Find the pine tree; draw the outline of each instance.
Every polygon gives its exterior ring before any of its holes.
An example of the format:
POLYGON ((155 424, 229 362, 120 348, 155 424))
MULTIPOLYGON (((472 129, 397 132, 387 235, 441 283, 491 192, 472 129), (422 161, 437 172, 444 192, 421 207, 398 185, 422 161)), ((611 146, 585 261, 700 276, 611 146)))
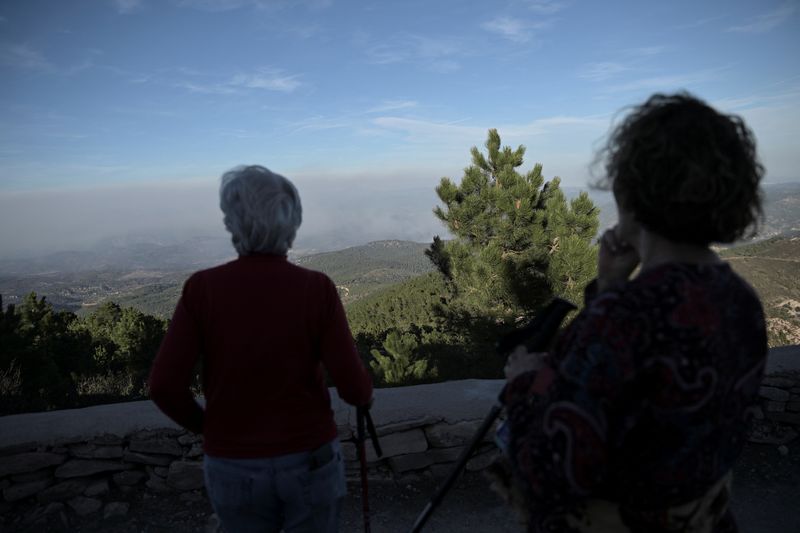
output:
POLYGON ((460 306, 471 314, 477 314, 502 322, 533 313, 555 295, 578 299, 583 288, 595 273, 597 246, 591 243, 598 229, 598 212, 585 191, 568 203, 560 187, 559 177, 545 182, 540 163, 524 175, 516 170, 522 166, 526 147, 502 147, 498 131, 490 129, 488 135, 486 156, 476 147, 471 148, 472 162, 458 185, 448 178, 443 177, 436 191, 443 204, 433 211, 455 238, 445 243, 437 237, 426 254, 454 287, 458 296, 450 305, 460 306))
POLYGON ((392 331, 387 336, 383 344, 385 355, 375 348, 370 351, 375 360, 369 362, 373 370, 387 385, 400 385, 430 377, 435 377, 437 373, 436 368, 429 368, 428 360, 415 358, 419 344, 415 336, 409 333, 400 334, 396 331, 392 331))

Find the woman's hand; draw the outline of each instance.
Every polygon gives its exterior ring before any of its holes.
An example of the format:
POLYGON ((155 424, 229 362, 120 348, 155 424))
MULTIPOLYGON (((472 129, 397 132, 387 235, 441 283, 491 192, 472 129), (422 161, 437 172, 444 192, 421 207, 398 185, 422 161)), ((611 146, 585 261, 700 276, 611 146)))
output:
POLYGON ((514 380, 517 376, 525 372, 539 370, 544 363, 544 358, 547 357, 547 353, 543 352, 528 353, 524 345, 519 345, 508 357, 504 370, 506 379, 509 383, 514 380))
POLYGON ((617 226, 605 231, 600 240, 600 246, 598 260, 598 290, 602 291, 614 284, 626 281, 641 261, 636 249, 617 235, 617 226))

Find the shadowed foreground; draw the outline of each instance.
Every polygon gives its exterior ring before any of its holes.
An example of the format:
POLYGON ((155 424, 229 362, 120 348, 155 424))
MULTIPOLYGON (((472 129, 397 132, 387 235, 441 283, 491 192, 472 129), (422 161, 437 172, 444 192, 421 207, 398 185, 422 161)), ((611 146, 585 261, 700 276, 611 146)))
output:
MULTIPOLYGON (((748 444, 735 472, 733 505, 742 533, 797 533, 800 529, 800 515, 795 507, 800 500, 800 446, 797 440, 782 451, 775 445, 748 444)), ((215 530, 211 507, 202 492, 152 496, 141 490, 120 497, 130 503, 130 509, 125 517, 103 520, 99 513, 81 518, 62 517, 57 513, 49 517, 46 530, 41 524, 27 528, 10 526, 0 527, 0 531, 54 531, 138 533, 155 532, 184 533, 215 530)), ((476 532, 521 532, 515 518, 497 496, 490 492, 482 475, 468 472, 460 480, 428 523, 424 531, 444 533, 467 531, 476 532)), ((370 484, 371 524, 373 533, 406 532, 434 492, 436 484, 430 476, 408 476, 402 482, 374 481, 370 484)), ((339 530, 345 533, 362 531, 360 485, 351 482, 339 530)))

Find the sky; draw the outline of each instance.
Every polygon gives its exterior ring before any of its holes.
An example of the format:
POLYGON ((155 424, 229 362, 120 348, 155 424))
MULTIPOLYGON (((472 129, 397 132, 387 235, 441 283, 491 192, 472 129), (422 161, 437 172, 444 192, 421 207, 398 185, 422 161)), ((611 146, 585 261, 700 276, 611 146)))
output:
POLYGON ((433 191, 442 175, 458 179, 469 162, 469 147, 484 144, 488 128, 497 128, 505 144, 527 146, 526 168, 539 161, 548 179, 558 175, 566 186, 585 187, 593 154, 614 121, 653 92, 690 91, 725 112, 740 114, 755 132, 769 182, 800 181, 800 1, 677 1, 501 0, 487 3, 458 0, 80 0, 0 0, 0 257, 83 245, 110 234, 169 228, 222 231, 215 192, 221 173, 237 164, 259 163, 294 180, 304 198, 306 222, 297 239, 331 229, 343 220, 369 237, 421 238, 441 229, 430 213, 437 200, 433 191))

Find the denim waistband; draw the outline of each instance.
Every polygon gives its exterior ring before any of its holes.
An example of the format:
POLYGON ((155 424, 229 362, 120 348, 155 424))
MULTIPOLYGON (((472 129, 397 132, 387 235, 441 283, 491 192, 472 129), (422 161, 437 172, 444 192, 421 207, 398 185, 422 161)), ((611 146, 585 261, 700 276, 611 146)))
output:
POLYGON ((313 450, 288 454, 273 457, 255 458, 237 458, 217 457, 206 455, 205 460, 221 466, 246 469, 288 469, 308 465, 313 469, 319 467, 333 459, 337 453, 340 453, 340 444, 337 438, 313 450))

